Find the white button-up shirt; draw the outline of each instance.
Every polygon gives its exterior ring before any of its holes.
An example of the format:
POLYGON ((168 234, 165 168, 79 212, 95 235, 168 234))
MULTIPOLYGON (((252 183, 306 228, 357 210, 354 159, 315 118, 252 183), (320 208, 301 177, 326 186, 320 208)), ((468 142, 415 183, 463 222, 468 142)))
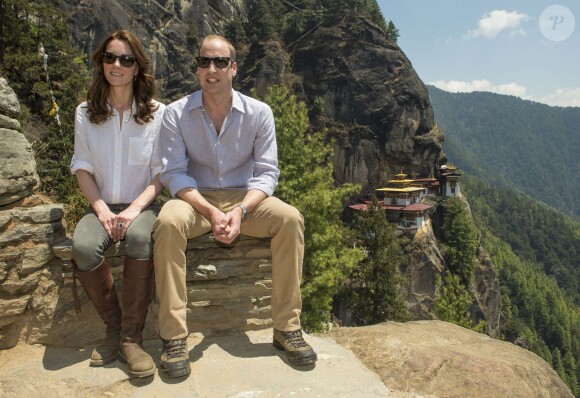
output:
POLYGON ((74 152, 70 169, 73 174, 80 169, 85 170, 93 175, 100 192, 101 198, 108 204, 130 203, 142 193, 156 175, 160 173, 162 166, 157 147, 159 132, 165 105, 157 102, 158 108, 153 114, 154 120, 143 125, 137 124, 132 116, 136 111, 136 105, 133 101, 131 112, 124 111, 122 126, 119 122, 119 114, 113 110, 113 116, 100 125, 92 124, 87 116, 88 105, 84 102, 76 108, 75 127, 74 152))

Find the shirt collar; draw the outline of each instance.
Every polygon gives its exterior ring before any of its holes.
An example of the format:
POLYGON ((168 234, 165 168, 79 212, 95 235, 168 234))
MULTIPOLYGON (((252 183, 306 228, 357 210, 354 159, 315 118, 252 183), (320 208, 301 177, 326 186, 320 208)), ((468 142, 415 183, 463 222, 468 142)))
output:
MULTIPOLYGON (((133 99, 131 106, 131 112, 132 114, 136 114, 137 110, 137 107, 135 99, 133 99)), ((112 113, 116 115, 117 113, 117 112, 112 106, 108 99, 107 101, 107 104, 112 113)))
MULTIPOLYGON (((189 100, 189 105, 188 110, 192 110, 196 108, 203 108, 202 95, 202 91, 198 90, 192 94, 189 100)), ((239 93, 232 89, 232 108, 237 110, 242 113, 245 113, 245 110, 243 102, 239 93)))

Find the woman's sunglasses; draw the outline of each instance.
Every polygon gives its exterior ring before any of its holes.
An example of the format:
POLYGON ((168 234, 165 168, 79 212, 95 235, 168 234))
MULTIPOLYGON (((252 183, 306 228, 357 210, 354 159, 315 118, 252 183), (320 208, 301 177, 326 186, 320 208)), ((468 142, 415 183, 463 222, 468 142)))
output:
POLYGON ((204 68, 208 68, 210 66, 211 62, 213 62, 216 68, 221 69, 228 67, 231 60, 231 58, 227 57, 216 57, 212 58, 208 57, 198 56, 196 59, 198 67, 204 68))
POLYGON ((131 55, 117 55, 107 52, 103 52, 102 55, 103 62, 107 64, 114 64, 117 58, 118 59, 119 59, 120 64, 124 67, 128 68, 133 66, 136 60, 135 56, 131 55))

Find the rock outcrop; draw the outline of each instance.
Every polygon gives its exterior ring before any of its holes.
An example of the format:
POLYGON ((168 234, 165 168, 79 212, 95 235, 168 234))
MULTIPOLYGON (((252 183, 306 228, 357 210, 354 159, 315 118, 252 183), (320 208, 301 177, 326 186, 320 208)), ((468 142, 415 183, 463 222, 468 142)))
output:
MULTIPOLYGON (((435 302, 438 294, 436 284, 437 275, 442 275, 448 267, 437 237, 442 235, 441 226, 442 216, 439 205, 435 205, 437 210, 432 214, 432 219, 414 235, 412 242, 406 250, 410 261, 403 272, 408 282, 404 289, 409 311, 414 319, 437 319, 435 312, 435 302)), ((502 300, 497 270, 488 253, 480 245, 474 267, 473 278, 468 290, 473 292, 475 299, 471 309, 473 322, 477 323, 482 320, 486 322, 486 333, 495 338, 500 338, 500 321, 502 305, 502 300)), ((464 197, 464 202, 468 204, 464 197)))
POLYGON ((429 102, 428 92, 402 50, 385 36, 384 32, 366 19, 353 16, 342 18, 336 25, 320 27, 301 42, 294 50, 292 58, 294 73, 300 76, 303 88, 311 102, 317 97, 322 98, 329 132, 337 137, 334 162, 334 174, 337 181, 361 184, 363 191, 373 191, 403 169, 406 174, 426 177, 436 174, 436 168, 442 157, 443 135, 435 125, 433 111, 429 102))
MULTIPOLYGON (((45 281, 50 272, 49 264, 54 256, 52 252, 52 246, 64 238, 64 228, 62 222, 63 206, 54 204, 39 195, 33 194, 33 189, 39 183, 35 163, 30 144, 21 132, 19 123, 15 118, 20 114, 20 107, 15 94, 4 79, 0 77, 0 312, 0 348, 10 347, 16 344, 29 321, 31 309, 38 308, 39 301, 43 301, 46 287, 45 281)), ((43 321, 50 324, 50 317, 43 321)))
MULTIPOLYGON (((284 354, 272 347, 272 330, 252 331, 233 335, 214 337, 195 335, 188 339, 192 369, 191 377, 169 381, 159 375, 143 380, 129 379, 125 366, 118 362, 99 368, 89 367, 90 347, 75 348, 33 345, 21 345, 11 350, 0 351, 0 389, 5 397, 94 397, 98 396, 147 397, 163 396, 229 398, 311 397, 460 398, 518 397, 573 398, 572 394, 547 363, 532 353, 510 343, 502 342, 448 323, 435 321, 387 323, 367 327, 334 329, 329 333, 304 336, 319 354, 317 365, 299 369, 289 366, 284 354)), ((159 362, 160 341, 144 341, 145 350, 159 362)))
POLYGON ((36 165, 30 144, 23 134, 19 132, 20 124, 17 118, 20 114, 20 106, 17 97, 4 78, 0 78, 0 206, 8 205, 28 196, 40 181, 36 172, 36 165))
POLYGON ((382 381, 392 390, 404 392, 409 396, 434 397, 469 397, 473 398, 504 397, 535 397, 572 398, 573 394, 547 362, 536 355, 511 343, 495 340, 487 336, 442 321, 417 321, 404 323, 389 322, 365 327, 333 329, 328 335, 354 352, 367 368, 378 374, 382 381))
POLYGON ((408 250, 410 261, 404 272, 405 277, 409 282, 405 289, 405 294, 409 311, 414 319, 435 319, 434 309, 436 296, 436 279, 437 275, 442 275, 447 267, 442 253, 433 232, 432 223, 429 221, 426 226, 420 229, 415 235, 413 241, 408 250))

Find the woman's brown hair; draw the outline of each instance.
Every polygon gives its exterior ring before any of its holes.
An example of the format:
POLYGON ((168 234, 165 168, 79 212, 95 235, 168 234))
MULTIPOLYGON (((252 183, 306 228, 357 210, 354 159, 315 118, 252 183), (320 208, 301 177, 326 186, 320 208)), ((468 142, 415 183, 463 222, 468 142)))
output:
POLYGON ((102 55, 110 41, 115 39, 127 43, 131 49, 138 65, 137 74, 133 81, 133 96, 136 103, 136 112, 133 116, 135 120, 138 124, 147 123, 154 119, 152 114, 158 107, 151 102, 156 93, 156 86, 154 77, 148 74, 148 71, 150 62, 141 42, 135 35, 128 31, 124 30, 119 30, 110 34, 97 48, 92 55, 93 63, 95 67, 93 80, 87 92, 88 114, 90 121, 95 124, 101 124, 107 119, 112 116, 113 112, 108 103, 108 99, 110 92, 110 85, 104 75, 102 55))

